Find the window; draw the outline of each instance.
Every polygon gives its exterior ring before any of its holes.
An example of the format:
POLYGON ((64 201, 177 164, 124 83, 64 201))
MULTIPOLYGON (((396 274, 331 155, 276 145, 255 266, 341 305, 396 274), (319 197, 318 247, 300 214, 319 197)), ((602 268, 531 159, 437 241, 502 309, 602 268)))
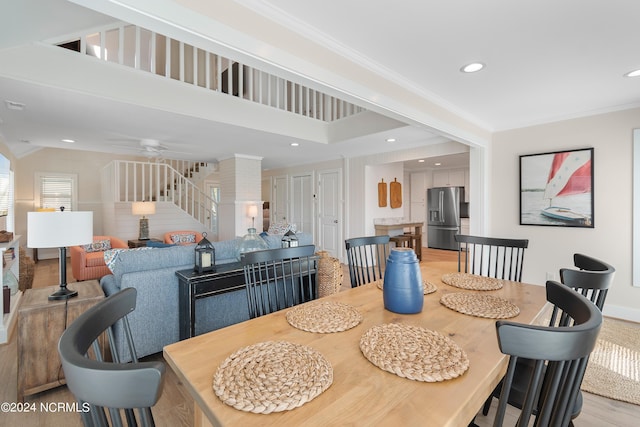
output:
POLYGON ((13 201, 13 190, 12 173, 10 170, 10 164, 8 159, 0 154, 0 216, 8 216, 9 214, 10 205, 13 201))
POLYGON ((53 208, 57 210, 62 207, 68 211, 73 211, 77 210, 77 175, 73 174, 37 173, 35 182, 36 188, 35 208, 53 208))

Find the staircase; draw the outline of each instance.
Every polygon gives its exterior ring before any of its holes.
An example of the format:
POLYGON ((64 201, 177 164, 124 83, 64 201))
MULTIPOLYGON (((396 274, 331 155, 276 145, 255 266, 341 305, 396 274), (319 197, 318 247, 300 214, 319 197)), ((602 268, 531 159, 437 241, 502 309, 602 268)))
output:
POLYGON ((109 194, 107 201, 115 203, 124 202, 147 201, 166 202, 171 203, 187 214, 203 226, 216 241, 218 233, 217 209, 217 202, 202 191, 195 183, 202 182, 207 175, 216 170, 216 165, 203 162, 193 162, 177 160, 166 160, 159 163, 131 161, 115 161, 106 166, 103 171, 103 194, 109 194))
POLYGON ((196 185, 204 180, 210 174, 217 171, 217 163, 197 162, 182 160, 170 160, 166 159, 161 162, 166 164, 178 171, 181 171, 182 175, 196 185))

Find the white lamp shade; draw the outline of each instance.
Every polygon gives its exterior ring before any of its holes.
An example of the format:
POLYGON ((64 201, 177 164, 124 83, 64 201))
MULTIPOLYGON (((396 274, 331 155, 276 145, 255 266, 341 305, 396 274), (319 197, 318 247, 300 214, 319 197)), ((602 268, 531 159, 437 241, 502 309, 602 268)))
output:
POLYGON ((250 205, 248 208, 248 216, 254 218, 257 216, 257 206, 255 205, 250 205))
POLYGON ((27 212, 27 231, 28 235, 27 244, 28 248, 56 248, 93 243, 93 212, 89 211, 81 211, 79 212, 27 212))
POLYGON ((132 202, 132 215, 152 215, 156 213, 156 207, 155 202, 141 202, 132 202))

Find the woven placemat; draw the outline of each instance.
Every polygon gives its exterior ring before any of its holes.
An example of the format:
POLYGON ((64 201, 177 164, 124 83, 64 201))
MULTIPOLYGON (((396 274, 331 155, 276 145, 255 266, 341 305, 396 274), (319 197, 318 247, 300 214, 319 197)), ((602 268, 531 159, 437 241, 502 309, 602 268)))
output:
POLYGON ((501 319, 514 317, 518 315, 520 311, 519 307, 507 300, 493 295, 480 294, 476 293, 459 292, 457 293, 450 293, 441 297, 440 302, 445 306, 453 310, 461 313, 484 318, 501 319))
POLYGON ((360 342, 360 348, 364 356, 373 364, 381 369, 412 380, 428 382, 437 382, 456 378, 464 373, 469 367, 469 361, 465 352, 451 339, 437 332, 416 326, 400 324, 381 324, 371 328, 362 335, 360 342))
MULTIPOLYGON (((437 286, 432 283, 425 280, 424 282, 423 280, 423 294, 425 295, 430 294, 438 290, 437 286)), ((380 289, 383 289, 383 285, 384 281, 382 280, 376 280, 375 282, 377 287, 380 289)))
POLYGON ((457 273, 448 273, 443 275, 441 279, 445 284, 463 289, 476 290, 497 290, 502 288, 503 284, 501 280, 489 277, 481 276, 472 274, 456 272, 457 273))
POLYGON ((315 301, 310 303, 298 306, 290 310, 286 314, 286 318, 289 324, 292 326, 305 331, 319 333, 329 333, 345 331, 358 325, 362 320, 362 315, 358 310, 351 306, 346 304, 334 301, 315 301))
POLYGON ((213 378, 213 388, 215 393, 224 403, 242 411, 265 414, 289 410, 299 407, 315 398, 329 387, 333 380, 333 368, 321 353, 309 347, 283 341, 266 341, 242 348, 230 355, 218 368, 213 378))

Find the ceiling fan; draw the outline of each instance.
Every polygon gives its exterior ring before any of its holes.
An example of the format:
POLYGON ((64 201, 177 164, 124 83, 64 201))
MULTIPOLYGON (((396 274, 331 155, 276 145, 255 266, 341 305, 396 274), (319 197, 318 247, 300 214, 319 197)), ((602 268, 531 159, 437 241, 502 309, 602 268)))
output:
POLYGON ((169 149, 165 146, 161 145, 158 140, 150 139, 143 139, 139 141, 140 145, 140 149, 143 154, 148 157, 162 157, 163 153, 169 149))
POLYGON ((138 147, 127 145, 114 144, 115 147, 121 148, 127 150, 134 150, 149 158, 163 158, 165 153, 184 154, 191 154, 189 153, 170 150, 170 148, 160 143, 160 140, 148 138, 140 139, 129 138, 127 139, 113 139, 110 141, 115 141, 138 142, 138 147))

